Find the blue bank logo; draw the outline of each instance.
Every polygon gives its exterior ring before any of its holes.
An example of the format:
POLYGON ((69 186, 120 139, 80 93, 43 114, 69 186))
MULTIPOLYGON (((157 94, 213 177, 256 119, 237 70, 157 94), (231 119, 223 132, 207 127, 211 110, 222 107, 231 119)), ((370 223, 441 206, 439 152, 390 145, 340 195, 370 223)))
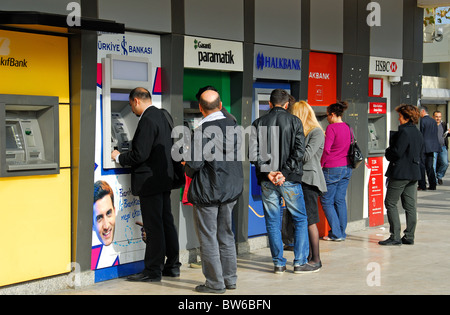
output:
POLYGON ((257 54, 256 61, 256 65, 258 70, 264 70, 265 68, 280 69, 286 70, 301 71, 301 60, 299 59, 285 58, 266 56, 261 52, 257 54))

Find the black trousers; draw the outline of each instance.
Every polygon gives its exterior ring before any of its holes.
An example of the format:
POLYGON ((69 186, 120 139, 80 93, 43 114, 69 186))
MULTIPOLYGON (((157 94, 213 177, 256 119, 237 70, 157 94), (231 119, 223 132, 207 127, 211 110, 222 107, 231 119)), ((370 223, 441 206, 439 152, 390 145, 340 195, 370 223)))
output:
POLYGON ((426 183, 426 175, 428 178, 429 188, 432 189, 436 189, 436 177, 435 172, 433 166, 434 154, 435 153, 432 152, 428 153, 424 153, 422 154, 421 163, 421 179, 419 182, 419 188, 424 189, 424 190, 427 188, 426 183))
POLYGON ((179 246, 178 237, 172 213, 171 212, 170 191, 148 196, 139 196, 145 232, 147 240, 144 260, 145 266, 144 273, 151 277, 161 277, 162 270, 169 271, 178 271, 181 264, 179 261, 179 246), (168 259, 165 261, 165 256, 168 259))

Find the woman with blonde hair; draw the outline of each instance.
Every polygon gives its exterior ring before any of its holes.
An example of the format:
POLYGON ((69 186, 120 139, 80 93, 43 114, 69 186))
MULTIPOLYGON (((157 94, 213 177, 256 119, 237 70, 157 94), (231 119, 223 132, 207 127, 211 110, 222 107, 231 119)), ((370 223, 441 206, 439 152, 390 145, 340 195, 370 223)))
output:
POLYGON ((307 213, 308 225, 308 231, 310 246, 310 256, 307 263, 308 271, 315 272, 319 271, 322 266, 319 251, 319 233, 316 225, 319 221, 318 206, 318 196, 327 191, 325 180, 320 163, 324 145, 324 132, 319 123, 311 106, 306 101, 300 101, 289 106, 289 112, 298 117, 302 121, 305 137, 305 151, 303 157, 303 168, 302 185, 307 213))

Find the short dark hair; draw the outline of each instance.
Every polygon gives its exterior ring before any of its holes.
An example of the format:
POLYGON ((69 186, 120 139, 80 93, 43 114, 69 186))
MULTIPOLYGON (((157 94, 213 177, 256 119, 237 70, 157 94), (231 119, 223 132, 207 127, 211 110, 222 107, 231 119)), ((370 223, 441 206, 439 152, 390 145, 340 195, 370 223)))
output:
POLYGON ((94 204, 99 200, 103 198, 108 195, 110 196, 112 203, 113 207, 114 205, 114 194, 111 187, 110 186, 106 181, 99 180, 94 183, 94 204))
POLYGON ((336 103, 334 103, 328 106, 327 109, 327 113, 329 114, 336 113, 334 114, 338 117, 340 117, 342 116, 344 111, 347 110, 348 106, 348 103, 344 101, 339 101, 336 103))
POLYGON ((132 100, 135 98, 137 98, 144 101, 147 100, 151 100, 151 93, 146 89, 142 87, 136 87, 131 91, 129 95, 129 99, 132 100))
POLYGON ((273 106, 282 105, 283 105, 289 102, 290 100, 290 95, 286 90, 282 89, 274 89, 271 93, 270 98, 270 102, 271 102, 273 106))

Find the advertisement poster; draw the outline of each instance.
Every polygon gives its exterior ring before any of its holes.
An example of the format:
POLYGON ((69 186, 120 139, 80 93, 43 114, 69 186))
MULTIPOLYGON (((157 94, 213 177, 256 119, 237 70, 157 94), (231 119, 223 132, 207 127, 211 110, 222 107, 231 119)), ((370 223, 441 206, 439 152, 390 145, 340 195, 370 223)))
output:
POLYGON ((369 208, 369 226, 378 226, 384 224, 384 210, 383 189, 384 185, 383 178, 384 180, 383 169, 383 157, 372 157, 368 159, 368 163, 371 171, 370 173, 368 194, 369 208))
MULTIPOLYGON (((145 244, 142 238, 141 226, 142 220, 139 198, 131 194, 131 179, 130 170, 126 168, 105 169, 103 164, 102 149, 104 145, 111 145, 102 143, 102 93, 102 59, 109 55, 115 55, 148 58, 152 66, 151 72, 153 77, 152 87, 146 87, 151 91, 153 106, 161 107, 160 37, 155 35, 140 35, 129 33, 123 34, 99 34, 97 46, 97 88, 95 162, 93 219, 91 269, 96 270, 109 267, 114 267, 143 260, 145 251, 145 244)), ((125 93, 123 102, 127 102, 127 97, 125 93)))
POLYGON ((336 91, 337 87, 337 62, 336 55, 332 54, 311 52, 309 62, 308 96, 308 103, 313 106, 327 106, 336 102, 337 95, 336 91))

